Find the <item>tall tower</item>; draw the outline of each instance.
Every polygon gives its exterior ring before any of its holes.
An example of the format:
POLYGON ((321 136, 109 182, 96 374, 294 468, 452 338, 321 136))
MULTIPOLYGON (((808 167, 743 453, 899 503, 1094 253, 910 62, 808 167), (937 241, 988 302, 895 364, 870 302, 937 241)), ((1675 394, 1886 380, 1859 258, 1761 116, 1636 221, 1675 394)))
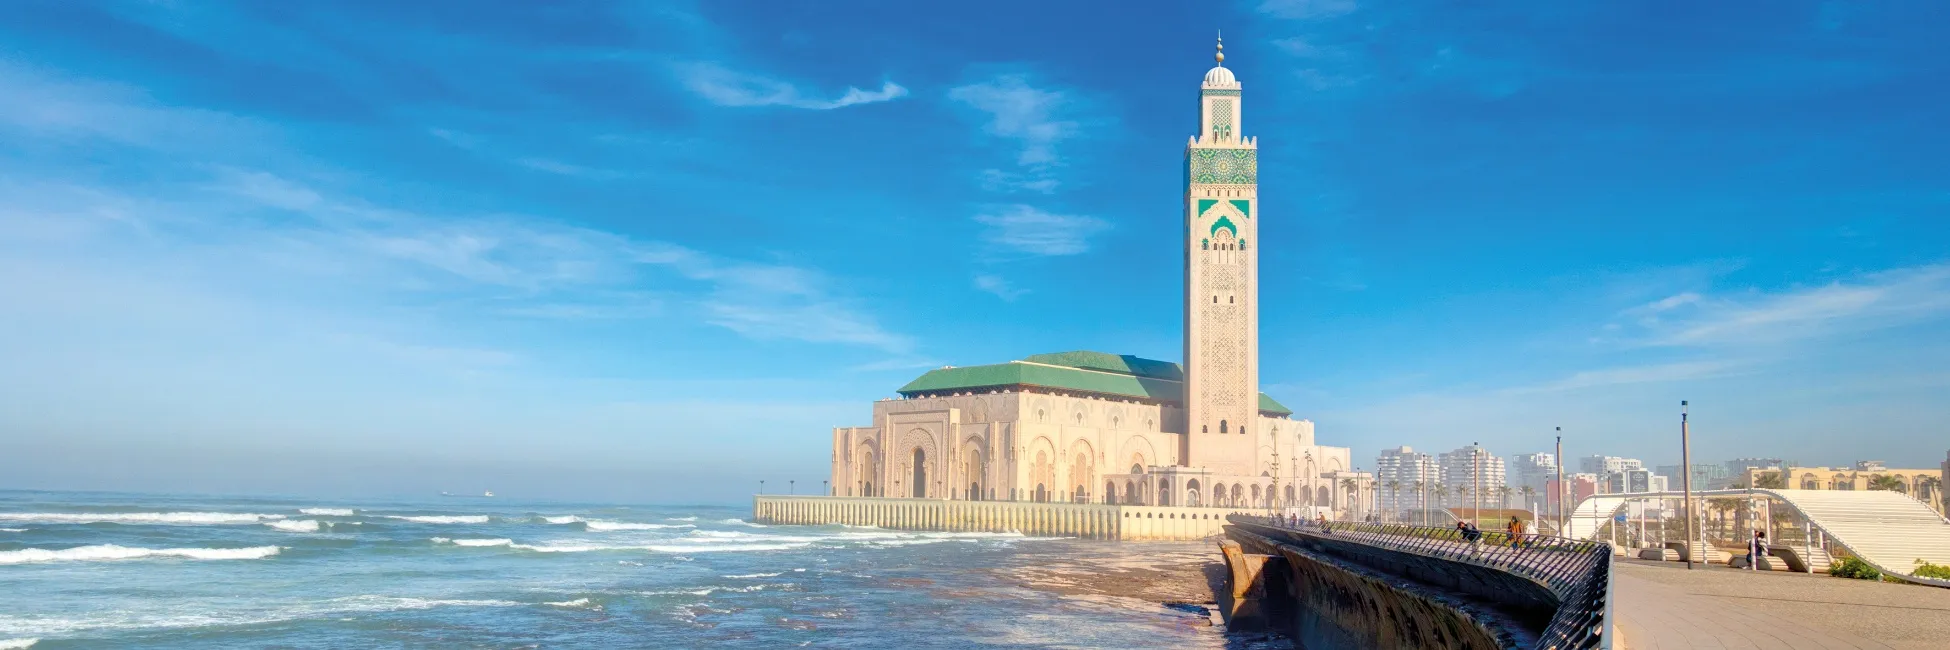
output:
POLYGON ((1241 86, 1225 66, 1222 39, 1215 57, 1217 65, 1206 73, 1201 87, 1199 132, 1189 142, 1186 154, 1185 237, 1185 339, 1187 432, 1181 456, 1188 465, 1252 474, 1258 406, 1257 291, 1256 185, 1257 155, 1256 140, 1242 136, 1241 86))

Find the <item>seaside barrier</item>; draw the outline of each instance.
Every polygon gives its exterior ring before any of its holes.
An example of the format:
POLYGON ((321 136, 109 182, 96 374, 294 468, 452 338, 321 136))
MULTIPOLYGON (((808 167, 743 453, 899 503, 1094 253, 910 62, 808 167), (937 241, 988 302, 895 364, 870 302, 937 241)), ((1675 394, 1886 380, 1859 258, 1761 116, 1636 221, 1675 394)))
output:
POLYGON ((754 523, 797 525, 837 524, 921 531, 1018 533, 1030 536, 1065 537, 1118 541, 1178 541, 1207 539, 1222 534, 1228 515, 1245 515, 1256 511, 1240 508, 1182 507, 1008 501, 976 501, 909 498, 764 495, 754 496, 754 523))
POLYGON ((1455 529, 1377 524, 1286 525, 1255 516, 1232 517, 1226 535, 1246 552, 1282 558, 1278 575, 1260 576, 1261 592, 1278 603, 1253 603, 1255 608, 1291 613, 1268 623, 1285 629, 1307 647, 1399 647, 1605 649, 1615 647, 1611 604, 1612 550, 1609 544, 1528 534, 1516 545, 1503 533, 1487 533, 1477 544, 1463 539, 1455 529))

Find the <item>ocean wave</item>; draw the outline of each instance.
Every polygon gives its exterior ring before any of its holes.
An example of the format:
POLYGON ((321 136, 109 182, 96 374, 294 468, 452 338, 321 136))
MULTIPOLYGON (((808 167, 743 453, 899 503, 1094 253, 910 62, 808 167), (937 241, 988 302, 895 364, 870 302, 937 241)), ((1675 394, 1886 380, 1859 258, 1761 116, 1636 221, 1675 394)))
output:
POLYGON ((267 521, 284 519, 285 515, 269 514, 206 512, 146 512, 142 513, 0 513, 0 521, 19 521, 43 523, 84 524, 99 523, 132 524, 252 524, 267 521))
POLYGON ((336 516, 347 517, 356 515, 356 510, 347 508, 303 508, 299 509, 300 514, 315 516, 336 516))
POLYGON ((544 605, 569 608, 595 608, 600 609, 600 605, 595 604, 590 598, 585 597, 567 601, 551 602, 545 602, 544 605))
POLYGON ((542 517, 543 521, 550 524, 571 524, 585 521, 582 517, 573 515, 565 516, 548 516, 542 517))
POLYGON ((677 529, 695 528, 694 524, 656 524, 606 521, 602 520, 591 520, 584 523, 586 529, 593 532, 605 532, 635 530, 677 529))
POLYGON ((671 517, 665 519, 668 521, 691 521, 693 522, 699 519, 695 516, 689 516, 685 517, 671 517))
POLYGON ((314 520, 280 520, 266 522, 267 527, 286 532, 309 533, 321 531, 321 522, 314 520))
POLYGON ((782 575, 784 572, 774 572, 770 573, 759 573, 736 575, 726 575, 722 577, 733 579, 750 579, 776 577, 782 575))
POLYGON ((0 532, 12 532, 17 533, 22 532, 26 532, 30 529, 22 528, 0 528, 0 532))
POLYGON ((721 521, 721 523, 737 525, 741 525, 758 528, 766 528, 770 526, 747 522, 741 519, 733 518, 731 519, 726 519, 721 521))
POLYGON ((23 639, 0 639, 0 650, 22 650, 33 647, 40 640, 37 638, 25 638, 23 639))
POLYGON ((422 516, 400 515, 381 515, 386 518, 419 523, 440 524, 483 524, 490 522, 490 517, 486 515, 440 515, 422 516))
POLYGON ((12 551, 0 551, 0 565, 66 561, 107 561, 167 557, 201 560, 260 559, 276 555, 281 551, 279 546, 267 546, 223 549, 201 548, 150 549, 111 545, 92 545, 56 550, 30 548, 12 551))

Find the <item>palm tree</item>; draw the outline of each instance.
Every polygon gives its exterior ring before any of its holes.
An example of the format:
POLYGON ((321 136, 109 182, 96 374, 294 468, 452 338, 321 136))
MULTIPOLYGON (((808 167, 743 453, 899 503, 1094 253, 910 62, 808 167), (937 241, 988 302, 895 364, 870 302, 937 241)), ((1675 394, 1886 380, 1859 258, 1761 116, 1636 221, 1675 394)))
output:
POLYGON ((1428 505, 1428 494, 1429 482, 1422 480, 1415 480, 1412 485, 1414 491, 1417 496, 1418 509, 1422 511, 1422 523, 1426 524, 1426 513, 1428 505))
POLYGON ((1435 498, 1439 507, 1445 507, 1449 504, 1447 498, 1450 492, 1447 485, 1438 484, 1433 487, 1431 491, 1435 498))
POLYGON ((1389 491, 1391 499, 1391 505, 1394 506, 1391 510, 1399 510, 1399 490, 1401 486, 1401 481, 1394 479, 1390 479, 1384 483, 1384 487, 1389 491))
POLYGON ((1518 491, 1521 495, 1527 509, 1536 493, 1535 488, 1529 485, 1524 485, 1518 488, 1518 491))
POLYGON ((1341 487, 1348 498, 1345 502, 1348 506, 1348 511, 1351 519, 1355 509, 1354 506, 1359 501, 1358 494, 1359 483, 1353 478, 1343 478, 1339 481, 1341 487))
POLYGON ((1784 489, 1787 487, 1785 479, 1780 472, 1772 471, 1762 473, 1758 476, 1753 487, 1763 489, 1784 489))
POLYGON ((1944 507, 1941 491, 1941 481, 1940 477, 1924 476, 1918 480, 1919 496, 1939 503, 1930 504, 1940 509, 1944 507))
POLYGON ((1498 496, 1499 502, 1499 508, 1507 508, 1509 505, 1509 498, 1513 491, 1513 489, 1507 485, 1499 485, 1494 488, 1494 492, 1498 496))
POLYGON ((1868 489, 1876 491, 1888 491, 1907 492, 1907 487, 1902 479, 1893 476, 1878 474, 1871 477, 1868 484, 1868 489))

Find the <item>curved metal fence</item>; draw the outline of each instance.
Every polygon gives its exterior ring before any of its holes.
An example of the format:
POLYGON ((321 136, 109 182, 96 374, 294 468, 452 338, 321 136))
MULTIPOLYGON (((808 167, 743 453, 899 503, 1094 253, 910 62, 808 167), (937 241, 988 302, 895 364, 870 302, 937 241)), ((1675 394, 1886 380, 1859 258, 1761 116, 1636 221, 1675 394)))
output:
POLYGON ((1238 523, 1252 523, 1294 533, 1348 541, 1499 570, 1537 582, 1551 591, 1561 604, 1540 636, 1538 647, 1547 650, 1611 649, 1614 627, 1611 606, 1613 548, 1609 543, 1532 534, 1515 535, 1505 532, 1482 531, 1472 540, 1462 529, 1374 523, 1328 523, 1323 525, 1270 517, 1236 515, 1229 518, 1238 523))

